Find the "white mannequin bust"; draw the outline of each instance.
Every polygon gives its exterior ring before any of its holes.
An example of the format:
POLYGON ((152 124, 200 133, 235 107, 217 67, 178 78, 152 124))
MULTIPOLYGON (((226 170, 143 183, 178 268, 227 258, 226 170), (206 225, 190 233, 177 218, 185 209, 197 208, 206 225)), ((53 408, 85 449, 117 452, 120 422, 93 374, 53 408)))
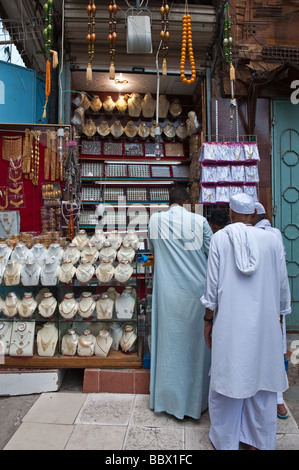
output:
POLYGON ((35 321, 23 322, 18 321, 13 323, 11 339, 9 353, 10 356, 27 357, 33 356, 34 347, 35 325, 35 321))
POLYGON ((10 259, 19 263, 20 264, 24 265, 29 253, 29 250, 24 243, 17 243, 14 249, 11 254, 10 259))
POLYGON ((11 322, 6 322, 0 321, 0 357, 3 356, 8 355, 9 353, 10 341, 11 343, 12 327, 13 323, 11 322))
POLYGON ((128 352, 133 352, 135 349, 135 343, 137 339, 137 335, 136 335, 134 327, 131 325, 126 325, 124 329, 124 332, 122 337, 120 340, 120 346, 123 352, 127 353, 128 352))
POLYGON ((77 349, 79 336, 78 335, 74 329, 69 329, 66 334, 63 336, 61 346, 61 351, 62 355, 71 356, 75 356, 77 349))
POLYGON ((111 349, 116 350, 116 352, 119 348, 119 343, 121 338, 123 334, 123 330, 120 325, 120 324, 116 322, 112 322, 110 326, 110 334, 113 340, 111 345, 111 349))
POLYGON ((57 276, 58 270, 58 266, 56 258, 52 257, 54 258, 45 258, 44 261, 43 265, 41 267, 40 277, 40 281, 43 286, 53 286, 57 284, 58 277, 57 276))
POLYGON ((25 263, 22 269, 20 277, 21 281, 24 286, 30 286, 37 285, 39 284, 40 274, 41 269, 40 265, 33 260, 28 258, 25 263))
POLYGON ((83 292, 81 298, 78 303, 78 311, 79 315, 83 318, 90 318, 93 314, 95 309, 95 305, 96 303, 92 296, 91 292, 83 292))
POLYGON ((22 268, 22 264, 18 263, 17 261, 9 260, 8 260, 4 273, 3 277, 5 285, 10 286, 14 286, 19 284, 20 282, 20 276, 22 268))
POLYGON ((97 301, 96 304, 96 313, 97 319, 111 319, 113 314, 114 301, 110 298, 109 297, 107 293, 103 293, 97 301))
POLYGON ((137 247, 139 242, 139 238, 137 234, 134 230, 130 229, 128 229, 127 233, 124 237, 124 241, 129 242, 132 247, 135 250, 137 247))
POLYGON ((106 240, 106 237, 102 229, 97 229, 96 227, 94 235, 91 237, 90 242, 94 244, 97 250, 99 251, 102 249, 103 245, 106 240))
POLYGON ((58 330, 54 322, 48 322, 37 332, 37 352, 39 356, 50 357, 54 356, 58 339, 58 330))
POLYGON ((96 338, 94 335, 92 335, 91 331, 87 329, 83 333, 79 338, 78 341, 78 355, 81 356, 88 357, 94 355, 94 353, 96 338))
POLYGON ((107 330, 101 330, 96 338, 95 349, 95 355, 99 357, 107 357, 108 354, 112 344, 112 338, 107 330))
POLYGON ((134 313, 135 302, 135 298, 128 292, 125 289, 122 294, 116 299, 115 304, 116 317, 119 319, 131 319, 134 313))
POLYGON ((99 255, 100 262, 103 260, 110 260, 112 263, 116 258, 116 251, 112 246, 112 245, 109 241, 105 241, 103 245, 103 248, 100 250, 99 255))
POLYGON ((86 243, 82 250, 81 255, 81 259, 83 258, 87 260, 92 264, 94 264, 97 260, 99 256, 99 253, 95 246, 95 244, 89 242, 87 243, 86 243))
POLYGON ((18 306, 20 301, 18 297, 15 292, 9 292, 6 297, 2 304, 2 310, 4 315, 10 318, 14 317, 18 312, 18 306))
POLYGON ((74 293, 66 293, 62 301, 59 305, 59 311, 61 316, 66 319, 70 319, 74 318, 78 311, 78 302, 75 300, 74 293))
POLYGON ((133 273, 133 268, 129 262, 127 261, 121 261, 115 269, 114 276, 117 281, 121 283, 125 283, 126 282, 129 280, 133 273))
POLYGON ((81 257, 81 261, 79 265, 76 270, 76 279, 82 283, 88 283, 92 278, 95 272, 95 268, 94 267, 88 259, 82 258, 81 257))
POLYGON ((106 283, 110 281, 113 278, 115 269, 114 268, 111 260, 102 260, 96 270, 96 274, 97 278, 100 283, 106 283))
POLYGON ((72 244, 77 246, 77 247, 81 252, 88 241, 89 243, 89 238, 85 230, 81 229, 82 230, 79 230, 77 234, 72 241, 72 244))
POLYGON ((76 244, 70 243, 66 248, 63 253, 62 258, 63 261, 71 261, 74 266, 79 260, 80 258, 80 252, 76 244))
POLYGON ((35 311, 37 307, 37 303, 33 296, 34 295, 30 292, 25 292, 23 296, 23 298, 18 304, 18 314, 23 318, 28 318, 32 317, 32 316, 35 311))
POLYGON ((58 269, 57 274, 58 280, 63 283, 69 284, 73 282, 73 278, 76 272, 76 268, 74 266, 73 261, 69 259, 70 260, 66 260, 62 261, 61 265, 58 269))
POLYGON ((46 255, 47 250, 45 246, 43 244, 39 243, 38 243, 34 245, 33 246, 30 250, 31 255, 34 257, 35 262, 41 266, 43 262, 46 255))
POLYGON ((124 239, 117 253, 117 257, 118 261, 129 261, 130 264, 133 260, 135 256, 135 250, 134 250, 129 242, 125 240, 124 239))
POLYGON ((51 292, 45 292, 43 298, 39 304, 38 306, 38 310, 40 315, 45 318, 48 318, 52 317, 56 309, 57 304, 57 300, 56 300, 51 292))
POLYGON ((52 243, 47 250, 46 254, 46 258, 55 258, 57 264, 60 264, 62 260, 62 258, 64 251, 60 245, 59 243, 52 243))
POLYGON ((117 230, 114 230, 110 232, 107 237, 107 240, 111 245, 114 250, 117 250, 120 246, 122 242, 122 237, 118 232, 117 230))
POLYGON ((9 258, 11 256, 12 250, 6 243, 0 243, 0 263, 4 265, 6 265, 9 258))

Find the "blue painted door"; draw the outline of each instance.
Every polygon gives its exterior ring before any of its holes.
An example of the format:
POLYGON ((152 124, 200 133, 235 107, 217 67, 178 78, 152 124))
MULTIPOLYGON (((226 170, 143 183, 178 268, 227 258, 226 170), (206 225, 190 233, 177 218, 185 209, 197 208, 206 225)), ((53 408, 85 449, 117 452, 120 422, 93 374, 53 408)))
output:
POLYGON ((273 225, 281 230, 283 237, 286 253, 287 266, 292 297, 292 314, 287 317, 287 327, 290 329, 299 330, 299 105, 292 104, 289 100, 273 100, 272 105, 272 185, 273 207, 273 225))

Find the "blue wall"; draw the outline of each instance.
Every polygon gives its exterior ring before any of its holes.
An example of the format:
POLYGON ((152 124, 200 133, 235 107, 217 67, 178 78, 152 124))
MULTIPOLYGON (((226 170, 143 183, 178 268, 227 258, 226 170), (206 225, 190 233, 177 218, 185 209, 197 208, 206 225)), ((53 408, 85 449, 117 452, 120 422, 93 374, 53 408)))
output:
POLYGON ((45 100, 45 81, 36 75, 36 72, 24 67, 0 61, 0 122, 5 123, 47 123, 46 119, 42 120, 43 108, 45 100))

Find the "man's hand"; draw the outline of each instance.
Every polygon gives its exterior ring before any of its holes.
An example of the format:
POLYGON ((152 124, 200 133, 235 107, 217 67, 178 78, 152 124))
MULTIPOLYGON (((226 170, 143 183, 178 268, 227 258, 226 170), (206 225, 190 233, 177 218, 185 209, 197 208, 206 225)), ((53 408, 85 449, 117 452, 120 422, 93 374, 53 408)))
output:
POLYGON ((205 322, 204 331, 204 335, 205 341, 209 349, 211 350, 212 342, 212 337, 211 337, 213 325, 212 323, 205 322))

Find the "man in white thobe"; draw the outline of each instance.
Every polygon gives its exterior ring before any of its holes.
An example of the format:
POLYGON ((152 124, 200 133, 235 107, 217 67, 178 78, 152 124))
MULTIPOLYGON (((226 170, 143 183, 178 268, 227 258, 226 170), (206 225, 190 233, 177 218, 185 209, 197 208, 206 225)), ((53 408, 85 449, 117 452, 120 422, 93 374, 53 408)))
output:
POLYGON ((205 292, 201 300, 206 309, 204 334, 207 345, 211 348, 212 354, 209 408, 211 423, 209 437, 215 448, 221 450, 238 450, 240 441, 252 448, 267 450, 275 449, 276 443, 277 415, 276 417, 277 393, 285 391, 288 386, 284 365, 282 333, 280 323, 280 316, 290 311, 289 287, 283 249, 276 236, 270 231, 255 229, 252 224, 255 211, 255 201, 244 193, 232 197, 230 203, 230 215, 232 223, 213 235, 210 245, 205 292))
POLYGON ((203 293, 206 271, 208 249, 212 232, 206 219, 200 215, 189 211, 183 205, 188 203, 188 192, 181 188, 176 188, 170 192, 170 207, 167 211, 154 214, 150 217, 148 239, 154 257, 153 291, 152 302, 151 336, 150 408, 157 412, 166 412, 180 419, 192 418, 198 419, 208 406, 210 352, 205 343, 203 333, 204 325, 203 318, 205 309, 198 300, 203 293))
MULTIPOLYGON (((256 214, 254 218, 254 226, 261 229, 268 230, 272 231, 278 238, 282 244, 285 252, 285 248, 283 244, 283 239, 280 230, 272 226, 270 222, 266 216, 266 211, 264 207, 260 202, 256 202, 255 206, 256 210, 256 214)), ((283 393, 279 392, 277 395, 277 416, 281 419, 288 419, 288 412, 285 406, 283 397, 283 393)), ((281 318, 283 336, 284 354, 286 354, 287 350, 286 325, 286 319, 284 314, 281 318)), ((290 292, 288 296, 291 296, 290 292)))

